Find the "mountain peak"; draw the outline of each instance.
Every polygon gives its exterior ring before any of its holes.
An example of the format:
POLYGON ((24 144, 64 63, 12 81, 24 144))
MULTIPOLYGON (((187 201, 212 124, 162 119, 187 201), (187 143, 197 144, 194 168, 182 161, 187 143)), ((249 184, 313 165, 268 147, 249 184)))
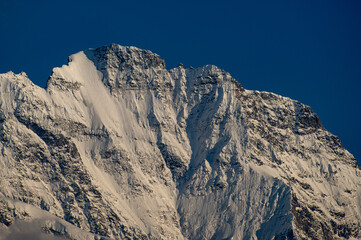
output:
POLYGON ((111 45, 79 52, 70 56, 68 64, 53 70, 46 90, 35 85, 23 74, 5 73, 0 76, 0 235, 10 238, 14 231, 30 225, 40 234, 51 234, 60 238, 73 239, 299 239, 361 239, 361 187, 361 171, 352 155, 342 145, 338 138, 324 128, 318 116, 307 106, 294 100, 271 93, 246 90, 228 73, 212 64, 197 68, 178 67, 167 71, 164 61, 157 55, 147 50, 111 45))

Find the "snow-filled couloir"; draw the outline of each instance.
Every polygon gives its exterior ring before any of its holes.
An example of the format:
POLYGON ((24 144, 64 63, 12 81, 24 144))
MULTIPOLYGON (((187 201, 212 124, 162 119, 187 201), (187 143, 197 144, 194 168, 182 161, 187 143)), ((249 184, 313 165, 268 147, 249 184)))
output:
POLYGON ((80 52, 70 56, 68 65, 54 69, 45 89, 35 86, 24 73, 16 74, 10 72, 0 75, 0 223, 0 239, 30 236, 36 239, 293 239, 361 239, 361 171, 354 158, 342 145, 339 139, 326 130, 317 116, 309 107, 291 99, 271 93, 246 90, 228 73, 212 65, 186 69, 181 66, 167 71, 164 61, 157 55, 145 49, 112 45, 80 52))

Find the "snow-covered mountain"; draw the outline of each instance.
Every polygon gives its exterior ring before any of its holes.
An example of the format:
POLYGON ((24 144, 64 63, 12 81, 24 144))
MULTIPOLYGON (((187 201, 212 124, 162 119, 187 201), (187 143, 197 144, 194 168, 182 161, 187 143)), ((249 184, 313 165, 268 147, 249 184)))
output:
POLYGON ((70 56, 68 65, 54 69, 45 89, 35 86, 24 73, 16 74, 9 72, 0 76, 0 239, 306 239, 361 239, 361 171, 354 158, 342 145, 339 139, 324 128, 318 117, 309 107, 291 99, 271 93, 246 90, 228 73, 214 66, 184 69, 182 65, 167 71, 164 61, 157 55, 149 51, 112 44, 98 49, 83 51, 70 56))

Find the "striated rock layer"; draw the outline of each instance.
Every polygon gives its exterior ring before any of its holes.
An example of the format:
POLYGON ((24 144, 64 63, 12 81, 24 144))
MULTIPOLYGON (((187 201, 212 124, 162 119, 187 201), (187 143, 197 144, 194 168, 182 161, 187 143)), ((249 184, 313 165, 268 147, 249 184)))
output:
POLYGON ((302 239, 361 239, 361 171, 354 158, 342 145, 339 139, 324 128, 318 117, 309 107, 291 99, 271 93, 246 90, 228 73, 214 66, 185 69, 181 66, 167 71, 163 59, 149 51, 112 44, 108 46, 81 52, 70 56, 68 65, 54 69, 45 89, 35 86, 24 73, 16 74, 11 72, 0 75, 0 239, 21 239, 25 237, 37 239, 302 239))

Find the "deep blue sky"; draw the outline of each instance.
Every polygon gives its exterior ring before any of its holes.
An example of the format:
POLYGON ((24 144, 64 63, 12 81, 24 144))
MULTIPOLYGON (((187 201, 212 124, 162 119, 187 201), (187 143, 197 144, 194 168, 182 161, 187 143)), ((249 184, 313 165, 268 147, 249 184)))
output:
POLYGON ((361 126, 361 0, 331 0, 317 1, 299 0, 199 1, 126 1, 106 0, 98 1, 0 0, 0 72, 13 71, 17 73, 23 71, 37 84, 44 87, 53 67, 61 66, 67 62, 67 57, 73 53, 89 48, 93 48, 112 43, 137 46, 158 53, 166 62, 168 68, 174 68, 180 61, 186 66, 198 67, 207 64, 214 64, 231 73, 245 88, 250 89, 269 91, 298 100, 310 106, 320 117, 325 127, 340 138, 346 148, 361 162, 361 148, 360 144, 361 126))

